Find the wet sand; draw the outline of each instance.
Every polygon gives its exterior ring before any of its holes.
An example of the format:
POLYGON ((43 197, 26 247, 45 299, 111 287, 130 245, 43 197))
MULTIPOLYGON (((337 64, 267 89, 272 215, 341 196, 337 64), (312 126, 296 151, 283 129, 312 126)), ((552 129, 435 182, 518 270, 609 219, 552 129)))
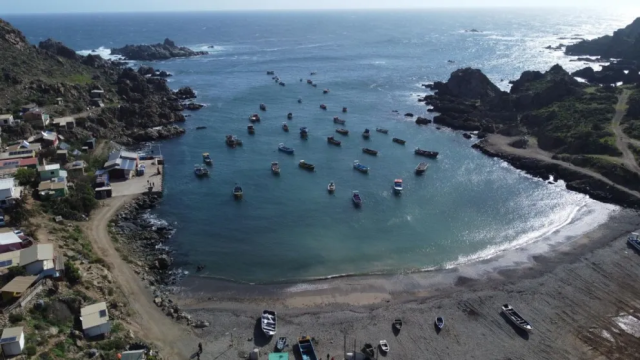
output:
MULTIPOLYGON (((575 359, 634 358, 640 349, 640 340, 615 322, 613 318, 623 313, 631 314, 629 321, 640 323, 640 287, 637 280, 640 275, 640 255, 626 245, 626 236, 640 227, 640 216, 636 211, 622 210, 603 225, 569 242, 556 246, 545 254, 530 256, 528 261, 507 268, 480 271, 480 276, 470 277, 467 266, 447 270, 405 275, 341 278, 294 285, 254 286, 199 279, 188 281, 188 288, 178 300, 194 318, 208 320, 212 326, 197 331, 205 349, 201 359, 236 359, 257 347, 264 353, 272 351, 277 336, 287 336, 292 343, 300 335, 312 336, 317 340, 316 351, 324 359, 327 354, 343 360, 345 351, 352 352, 355 340, 359 350, 366 341, 375 345, 383 338, 389 342, 391 350, 385 357, 391 359, 575 359), (259 328, 258 316, 263 308, 275 309, 279 315, 278 333, 275 339, 265 339, 259 328), (531 334, 523 333, 500 314, 500 305, 509 302, 535 327, 531 334), (446 323, 444 330, 437 334, 432 322, 437 315, 444 316, 446 323), (405 325, 400 333, 393 333, 391 323, 396 316, 402 318, 405 325)), ((468 265, 490 267, 501 262, 499 258, 468 265)))

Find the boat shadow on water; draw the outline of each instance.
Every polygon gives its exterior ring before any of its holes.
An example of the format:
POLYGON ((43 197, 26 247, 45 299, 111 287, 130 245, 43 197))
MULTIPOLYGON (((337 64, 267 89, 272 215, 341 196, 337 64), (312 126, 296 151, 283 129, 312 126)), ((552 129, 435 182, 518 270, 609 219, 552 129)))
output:
POLYGON ((503 319, 519 336, 525 340, 529 341, 529 333, 526 331, 522 329, 515 324, 514 324, 512 320, 502 312, 498 312, 503 319))
POLYGON ((274 337, 269 337, 263 332, 261 318, 258 318, 255 323, 253 334, 253 342, 255 346, 259 347, 263 347, 269 344, 273 338, 274 337))

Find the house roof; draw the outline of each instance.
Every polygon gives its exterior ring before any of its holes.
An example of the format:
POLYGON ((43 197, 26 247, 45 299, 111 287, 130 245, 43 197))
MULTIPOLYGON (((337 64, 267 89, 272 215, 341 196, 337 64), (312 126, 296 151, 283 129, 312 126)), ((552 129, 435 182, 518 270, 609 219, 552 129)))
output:
POLYGON ((1 233, 0 234, 0 245, 5 245, 17 243, 22 242, 22 241, 15 233, 11 232, 3 232, 1 233))
POLYGON ((33 150, 26 149, 22 149, 20 150, 5 152, 0 154, 0 159, 11 159, 26 158, 30 158, 35 157, 35 151, 33 150))
POLYGON ((14 292, 19 293, 23 292, 30 287, 33 283, 39 276, 17 276, 2 288, 1 287, 0 292, 14 292))
POLYGON ((64 270, 64 268, 65 258, 63 254, 56 254, 54 259, 55 267, 56 270, 60 271, 64 270))
POLYGON ((123 360, 140 360, 144 359, 145 351, 146 350, 136 350, 134 351, 126 351, 121 353, 120 355, 121 355, 120 359, 123 360))
POLYGON ((11 188, 15 187, 15 182, 14 178, 8 178, 4 179, 0 179, 0 190, 10 189, 11 188))
POLYGON ((81 309, 81 315, 80 319, 82 323, 83 330, 106 323, 109 319, 107 308, 105 302, 101 302, 96 304, 90 305, 81 309))
POLYGON ((47 140, 54 141, 57 139, 57 133, 55 132, 44 132, 43 134, 42 132, 43 138, 43 139, 47 140))
POLYGON ((19 265, 20 263, 20 258, 21 250, 16 250, 18 251, 12 251, 0 254, 0 269, 4 269, 13 266, 19 265))
POLYGON ((1 338, 0 343, 6 343, 17 342, 22 335, 23 333, 23 327, 16 327, 12 328, 7 328, 3 329, 1 338))
POLYGON ((68 144, 64 142, 60 142, 59 144, 59 148, 63 150, 66 150, 70 149, 71 146, 68 144))
POLYGON ((4 120, 12 118, 13 115, 11 114, 0 114, 0 120, 4 120))
POLYGON ((23 142, 9 146, 7 147, 8 151, 28 150, 32 150, 39 151, 41 148, 41 144, 37 143, 35 143, 31 144, 25 141, 23 141, 23 142))
POLYGON ((67 186, 66 182, 64 181, 42 181, 44 182, 40 182, 38 189, 40 191, 53 190, 66 188, 67 186))
POLYGON ((80 161, 75 161, 64 166, 68 170, 74 170, 86 168, 87 164, 84 160, 78 160, 80 161))
POLYGON ((25 249, 21 250, 20 257, 20 265, 23 266, 30 264, 37 261, 48 260, 53 260, 54 256, 53 244, 38 244, 25 249))
POLYGON ((21 167, 33 165, 38 165, 38 158, 28 158, 26 159, 22 159, 18 160, 19 162, 19 166, 21 167))
POLYGON ((72 117, 60 117, 62 118, 57 118, 53 120, 53 123, 62 125, 65 124, 69 122, 71 122, 75 123, 75 119, 72 117))
POLYGON ((60 169, 60 164, 47 164, 49 165, 38 166, 38 171, 42 172, 43 171, 48 171, 60 169))

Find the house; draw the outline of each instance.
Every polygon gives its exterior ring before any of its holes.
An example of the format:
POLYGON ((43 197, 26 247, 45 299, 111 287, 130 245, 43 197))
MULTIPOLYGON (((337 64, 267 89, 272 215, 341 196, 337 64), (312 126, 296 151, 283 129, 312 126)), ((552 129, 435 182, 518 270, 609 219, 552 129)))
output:
POLYGON ((38 276, 17 276, 3 287, 0 290, 3 300, 7 301, 16 298, 20 298, 23 294, 38 278, 38 276))
POLYGON ((90 93, 90 98, 93 99, 100 99, 103 97, 104 93, 104 91, 102 90, 92 90, 90 93))
POLYGON ((0 270, 8 269, 8 268, 21 265, 20 264, 20 258, 21 250, 15 250, 17 251, 12 251, 0 254, 0 270))
POLYGON ((19 265, 25 267, 26 274, 31 275, 38 275, 46 271, 48 271, 52 276, 55 272, 53 244, 37 244, 25 249, 23 249, 20 253, 19 265))
POLYGON ((86 174, 85 173, 84 169, 87 167, 87 163, 83 160, 79 160, 73 162, 66 165, 65 164, 65 169, 67 170, 69 174, 82 175, 86 174))
POLYGON ((132 351, 128 351, 122 352, 118 358, 118 359, 123 360, 142 360, 146 359, 146 354, 145 350, 134 350, 132 351))
POLYGON ((96 148, 96 140, 95 138, 91 138, 91 139, 86 140, 83 146, 89 148, 87 149, 92 150, 96 148))
POLYGON ((107 308, 105 302, 90 305, 81 309, 81 314, 80 318, 82 325, 82 327, 85 337, 89 338, 109 333, 111 329, 107 308))
POLYGON ((41 181, 45 181, 53 179, 62 177, 67 178, 67 171, 61 169, 60 164, 49 164, 47 165, 38 166, 37 170, 38 170, 41 181))
POLYGON ((25 338, 24 334, 23 327, 16 327, 12 328, 7 328, 3 330, 0 339, 0 343, 2 348, 2 352, 6 357, 12 356, 16 356, 21 354, 24 348, 25 344, 25 338))
POLYGON ((7 150, 11 152, 12 151, 28 150, 32 150, 37 152, 41 150, 42 147, 40 143, 34 143, 32 144, 28 142, 23 140, 22 142, 8 146, 7 150))
POLYGON ((66 177, 59 177, 45 181, 41 181, 38 188, 38 192, 42 200, 49 199, 54 199, 64 197, 68 195, 68 187, 66 177))
POLYGON ((10 151, 2 153, 0 153, 0 160, 25 159, 30 158, 35 158, 36 156, 36 151, 28 149, 21 149, 23 150, 10 151))
POLYGON ((37 128, 44 128, 49 125, 50 121, 50 117, 41 110, 37 109, 32 110, 28 111, 23 114, 23 121, 29 123, 32 127, 37 128))
POLYGON ((62 98, 57 98, 55 99, 57 104, 57 105, 61 106, 64 105, 64 99, 62 98))
POLYGON ((47 131, 43 131, 36 135, 31 137, 27 141, 30 143, 41 143, 42 148, 53 147, 57 147, 59 139, 58 138, 58 134, 55 132, 47 131))
POLYGON ((33 110, 37 110, 37 106, 35 103, 31 103, 29 104, 24 105, 21 107, 21 111, 23 114, 33 110))
POLYGON ((53 125, 57 127, 69 130, 75 128, 76 122, 75 124, 75 119, 72 117, 60 117, 62 118, 57 118, 53 120, 53 125))
POLYGON ((5 231, 0 232, 0 254, 13 251, 17 251, 22 249, 22 244, 23 240, 10 229, 4 230, 5 231))
POLYGON ((56 153, 56 159, 62 163, 66 163, 68 159, 68 150, 57 150, 56 153))
POLYGON ((15 178, 7 178, 3 179, 0 179, 0 208, 6 208, 11 207, 21 198, 22 192, 22 187, 16 186, 15 178))
POLYGON ((121 151, 109 153, 108 161, 105 163, 104 168, 108 173, 111 180, 116 179, 130 179, 134 175, 139 163, 138 155, 135 152, 121 151))
POLYGON ((15 122, 12 114, 0 114, 0 126, 13 126, 15 122))

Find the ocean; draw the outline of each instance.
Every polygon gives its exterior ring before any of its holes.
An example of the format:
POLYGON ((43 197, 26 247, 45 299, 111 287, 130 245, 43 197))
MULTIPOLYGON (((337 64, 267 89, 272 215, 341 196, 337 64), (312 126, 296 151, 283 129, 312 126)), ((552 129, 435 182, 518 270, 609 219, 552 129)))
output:
POLYGON ((196 275, 249 283, 291 282, 351 274, 392 274, 446 268, 484 259, 533 242, 557 241, 562 229, 574 234, 584 232, 606 221, 618 209, 566 190, 562 182, 553 185, 526 175, 499 160, 488 158, 472 149, 473 140, 465 140, 459 132, 417 125, 403 113, 432 118, 417 98, 427 92, 420 84, 446 79, 455 68, 478 67, 503 89, 524 70, 545 70, 557 63, 572 71, 585 66, 556 51, 545 50, 544 46, 577 41, 558 38, 594 38, 629 24, 634 14, 560 10, 495 10, 258 12, 38 15, 5 17, 34 43, 53 37, 83 54, 94 51, 109 57, 109 48, 132 44, 161 42, 167 37, 193 49, 210 51, 207 56, 141 64, 171 72, 170 87, 192 86, 205 109, 188 114, 185 136, 160 143, 166 160, 164 202, 153 215, 177 228, 169 244, 175 251, 175 265, 196 275), (209 179, 195 178, 193 166, 202 163, 202 152, 210 152, 214 162, 209 179), (254 135, 247 135, 248 118, 264 102, 267 106, 254 135), (441 152, 436 161, 414 156, 413 150, 418 147, 441 152), (335 133, 334 115, 345 119, 350 134, 344 137, 335 133), (245 146, 230 150, 223 140, 228 133, 242 138, 245 146), (358 210, 351 203, 351 192, 358 189, 365 202, 358 210), (244 187, 244 200, 234 201, 231 190, 237 182, 244 187), (393 180, 403 178, 405 190, 400 197, 392 193, 393 180), (412 170, 421 160, 429 163, 427 174, 417 177, 412 170), (370 167, 369 175, 356 172, 351 166, 355 159, 370 167), (315 173, 298 169, 297 162, 303 159, 316 165, 315 173), (296 149, 293 156, 276 151, 280 142, 296 149), (271 161, 279 161, 282 175, 276 177, 270 172, 271 161), (329 146, 325 139, 332 134, 342 141, 342 147, 329 146), (276 85, 266 71, 273 70, 287 85, 276 85), (379 150, 377 158, 361 153, 362 146, 379 150), (299 139, 298 127, 309 127, 309 139, 299 139), (332 196, 326 190, 328 182, 335 181, 337 188, 332 196), (405 147, 391 142, 392 136, 407 140, 405 147), (368 141, 360 136, 366 127, 373 131, 368 141), (374 132, 376 126, 389 129, 389 135, 374 132), (207 266, 203 272, 194 274, 197 263, 207 266), (308 77, 319 85, 316 89, 305 83, 308 77), (292 130, 287 134, 280 127, 285 121, 292 130), (293 120, 285 119, 288 112, 293 112, 293 120))

